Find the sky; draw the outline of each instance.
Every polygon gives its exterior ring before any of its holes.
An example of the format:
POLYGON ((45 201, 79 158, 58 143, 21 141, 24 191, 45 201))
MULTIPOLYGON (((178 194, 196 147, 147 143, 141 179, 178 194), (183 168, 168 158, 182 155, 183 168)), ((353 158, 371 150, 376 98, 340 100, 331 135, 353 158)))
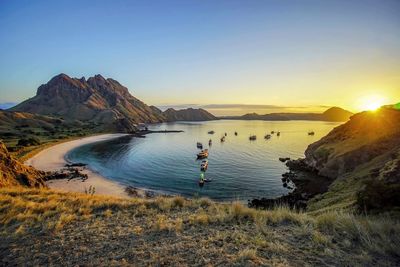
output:
POLYGON ((132 94, 148 104, 161 107, 178 106, 196 106, 207 107, 220 115, 234 115, 241 112, 321 111, 330 106, 339 106, 352 111, 361 111, 373 102, 388 104, 400 101, 400 0, 354 1, 310 0, 210 1, 206 0, 164 1, 37 1, 0 0, 0 103, 19 102, 35 95, 38 86, 46 82, 59 73, 65 73, 72 77, 88 77, 98 74, 117 80, 128 88, 132 94))

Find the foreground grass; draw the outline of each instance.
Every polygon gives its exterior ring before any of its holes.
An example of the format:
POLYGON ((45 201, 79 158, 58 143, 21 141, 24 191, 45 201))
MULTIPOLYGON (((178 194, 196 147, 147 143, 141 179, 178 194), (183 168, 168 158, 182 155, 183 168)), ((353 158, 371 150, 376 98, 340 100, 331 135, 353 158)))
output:
POLYGON ((56 264, 71 265, 119 265, 124 264, 147 265, 269 265, 273 266, 312 265, 374 265, 395 266, 399 264, 400 223, 388 217, 373 218, 341 212, 327 212, 316 215, 294 212, 285 207, 278 207, 274 210, 264 211, 250 209, 237 202, 226 204, 215 203, 207 199, 198 199, 188 200, 181 197, 146 199, 120 199, 103 196, 91 196, 83 194, 65 193, 42 189, 2 188, 0 192, 0 265, 13 265, 17 264, 40 265, 56 264))

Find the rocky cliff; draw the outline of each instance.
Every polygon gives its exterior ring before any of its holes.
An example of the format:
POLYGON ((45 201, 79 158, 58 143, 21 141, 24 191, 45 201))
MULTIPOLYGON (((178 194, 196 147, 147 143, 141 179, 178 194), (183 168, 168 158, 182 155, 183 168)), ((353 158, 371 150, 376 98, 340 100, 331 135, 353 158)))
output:
POLYGON ((164 121, 164 117, 156 112, 144 103, 130 94, 127 88, 122 85, 117 81, 110 78, 106 79, 100 75, 96 75, 86 80, 84 77, 79 79, 70 77, 64 74, 60 74, 51 79, 48 83, 42 85, 38 88, 36 96, 25 101, 10 109, 12 111, 19 111, 31 113, 61 117, 67 120, 72 120, 89 121, 102 124, 106 130, 121 131, 134 131, 133 125, 142 122, 152 123, 164 121))
POLYGON ((11 186, 16 186, 20 185, 32 187, 44 187, 44 180, 45 174, 42 172, 30 167, 24 165, 12 157, 7 150, 6 146, 0 141, 0 187, 11 186))
POLYGON ((167 121, 202 121, 215 120, 218 118, 213 115, 207 111, 201 108, 197 109, 190 108, 186 109, 176 110, 172 108, 169 108, 162 113, 164 117, 165 117, 167 121))
POLYGON ((312 199, 310 208, 316 210, 331 207, 348 207, 355 206, 364 211, 371 210, 378 211, 400 209, 400 110, 390 107, 384 107, 376 111, 364 112, 355 115, 346 123, 333 129, 327 136, 309 146, 305 153, 305 159, 293 162, 305 165, 305 169, 312 170, 322 177, 326 177, 333 180, 327 192, 312 199))

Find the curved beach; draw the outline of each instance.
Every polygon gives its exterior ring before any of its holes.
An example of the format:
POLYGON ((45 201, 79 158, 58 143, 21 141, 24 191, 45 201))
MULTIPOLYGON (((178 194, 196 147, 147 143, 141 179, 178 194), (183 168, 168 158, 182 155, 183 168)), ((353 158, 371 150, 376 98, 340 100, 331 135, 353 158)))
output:
MULTIPOLYGON (((30 165, 42 171, 56 171, 61 169, 68 163, 65 158, 65 155, 74 148, 90 143, 108 140, 120 137, 127 134, 103 134, 101 135, 91 136, 55 145, 40 152, 25 162, 26 165, 30 165)), ((88 175, 88 179, 84 181, 80 179, 75 179, 69 180, 67 179, 51 180, 46 183, 50 188, 60 190, 72 192, 84 192, 90 185, 95 187, 96 194, 108 195, 122 197, 126 197, 130 196, 125 191, 125 187, 104 177, 92 170, 87 165, 81 172, 88 175)))

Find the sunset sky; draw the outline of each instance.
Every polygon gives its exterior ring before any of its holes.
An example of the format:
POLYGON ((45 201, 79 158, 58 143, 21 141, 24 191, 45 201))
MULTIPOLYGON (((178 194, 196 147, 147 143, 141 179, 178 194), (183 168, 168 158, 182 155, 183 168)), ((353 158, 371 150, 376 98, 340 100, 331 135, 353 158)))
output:
POLYGON ((88 77, 98 73, 117 80, 129 88, 132 94, 147 103, 161 107, 176 106, 205 106, 219 115, 226 115, 238 112, 321 111, 330 106, 339 106, 354 111, 362 110, 376 102, 382 104, 400 102, 400 0, 354 1, 309 0, 299 1, 205 1, 29 1, 2 0, 0 6, 0 103, 21 101, 34 95, 38 86, 57 74, 62 72, 74 77, 88 77))

